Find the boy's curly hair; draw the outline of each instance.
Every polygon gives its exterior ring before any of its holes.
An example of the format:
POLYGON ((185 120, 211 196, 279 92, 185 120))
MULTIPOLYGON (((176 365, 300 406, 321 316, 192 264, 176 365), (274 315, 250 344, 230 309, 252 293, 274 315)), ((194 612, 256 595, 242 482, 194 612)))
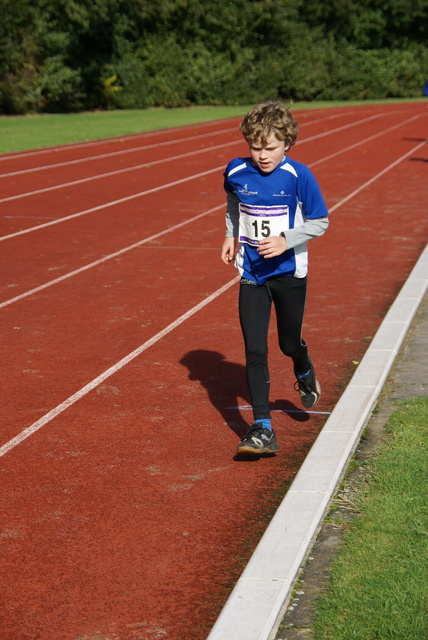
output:
POLYGON ((298 124, 292 117, 285 105, 280 102, 270 101, 265 101, 253 107, 243 120, 239 128, 244 137, 248 143, 259 141, 264 145, 272 132, 278 140, 285 142, 286 146, 291 146, 295 144, 298 132, 298 124))

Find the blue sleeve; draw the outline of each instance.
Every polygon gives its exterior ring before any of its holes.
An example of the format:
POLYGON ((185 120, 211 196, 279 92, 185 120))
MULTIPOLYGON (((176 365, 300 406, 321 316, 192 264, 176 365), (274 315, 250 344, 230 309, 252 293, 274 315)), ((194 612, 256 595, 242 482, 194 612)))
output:
POLYGON ((308 219, 314 219, 324 217, 328 215, 328 210, 318 184, 314 176, 308 167, 305 166, 302 171, 299 171, 299 177, 297 191, 299 200, 302 204, 303 212, 304 216, 308 219))
POLYGON ((234 162, 233 160, 228 163, 228 164, 223 174, 224 178, 224 188, 227 193, 232 193, 234 192, 233 188, 230 184, 228 178, 229 173, 233 166, 234 162))

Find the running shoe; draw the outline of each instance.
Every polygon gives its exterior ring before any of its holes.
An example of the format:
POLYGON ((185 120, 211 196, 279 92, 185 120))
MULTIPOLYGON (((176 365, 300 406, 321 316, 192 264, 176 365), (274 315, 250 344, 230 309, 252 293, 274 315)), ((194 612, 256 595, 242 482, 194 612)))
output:
POLYGON ((312 362, 310 364, 310 370, 308 374, 303 377, 301 377, 296 374, 296 380, 295 387, 299 392, 302 405, 307 409, 314 407, 318 402, 321 396, 321 387, 316 377, 312 362))
POLYGON ((273 453, 279 450, 279 447, 275 433, 271 429, 263 428, 260 424, 256 424, 252 425, 245 435, 243 439, 239 444, 237 450, 238 454, 253 455, 258 455, 264 453, 273 453))

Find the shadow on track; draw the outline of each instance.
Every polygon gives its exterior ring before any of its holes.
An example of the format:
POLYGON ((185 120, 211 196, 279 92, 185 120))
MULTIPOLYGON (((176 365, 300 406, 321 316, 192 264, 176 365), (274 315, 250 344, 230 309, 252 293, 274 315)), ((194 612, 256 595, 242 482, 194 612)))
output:
MULTIPOLYGON (((187 352, 180 360, 180 364, 188 368, 190 380, 199 382, 207 391, 210 401, 222 417, 224 421, 241 439, 249 428, 249 423, 243 417, 241 413, 242 398, 245 402, 249 422, 252 419, 244 366, 240 364, 227 361, 224 355, 216 351, 200 349, 187 352)), ((276 400, 271 406, 271 410, 285 413, 290 415, 294 421, 303 422, 307 421, 310 416, 288 400, 276 400)))

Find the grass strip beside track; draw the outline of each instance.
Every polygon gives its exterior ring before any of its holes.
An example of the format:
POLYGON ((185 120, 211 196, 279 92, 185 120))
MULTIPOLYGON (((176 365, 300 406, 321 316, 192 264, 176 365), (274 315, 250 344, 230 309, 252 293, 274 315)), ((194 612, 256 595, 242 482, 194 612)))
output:
MULTIPOLYGON (((22 116, 0 116, 0 154, 5 153, 95 140, 140 133, 242 116, 247 112, 252 105, 239 105, 235 106, 202 106, 172 109, 120 110, 85 112, 74 114, 38 114, 22 116)), ((421 99, 348 102, 326 102, 294 103, 291 110, 311 109, 381 103, 386 105, 399 102, 414 102, 421 99)))
POLYGON ((428 574, 428 510, 426 498, 428 491, 427 462, 428 454, 428 397, 401 402, 387 425, 387 438, 378 448, 374 457, 369 463, 367 483, 358 490, 355 505, 358 515, 345 535, 344 545, 333 564, 327 592, 319 599, 313 630, 315 640, 370 640, 426 640, 428 636, 428 597, 426 578, 428 574))
POLYGON ((0 153, 7 153, 18 151, 117 137, 171 128, 241 116, 248 112, 249 106, 229 107, 195 107, 171 109, 124 110, 110 111, 86 112, 75 114, 42 114, 23 116, 12 116, 0 117, 0 153))

